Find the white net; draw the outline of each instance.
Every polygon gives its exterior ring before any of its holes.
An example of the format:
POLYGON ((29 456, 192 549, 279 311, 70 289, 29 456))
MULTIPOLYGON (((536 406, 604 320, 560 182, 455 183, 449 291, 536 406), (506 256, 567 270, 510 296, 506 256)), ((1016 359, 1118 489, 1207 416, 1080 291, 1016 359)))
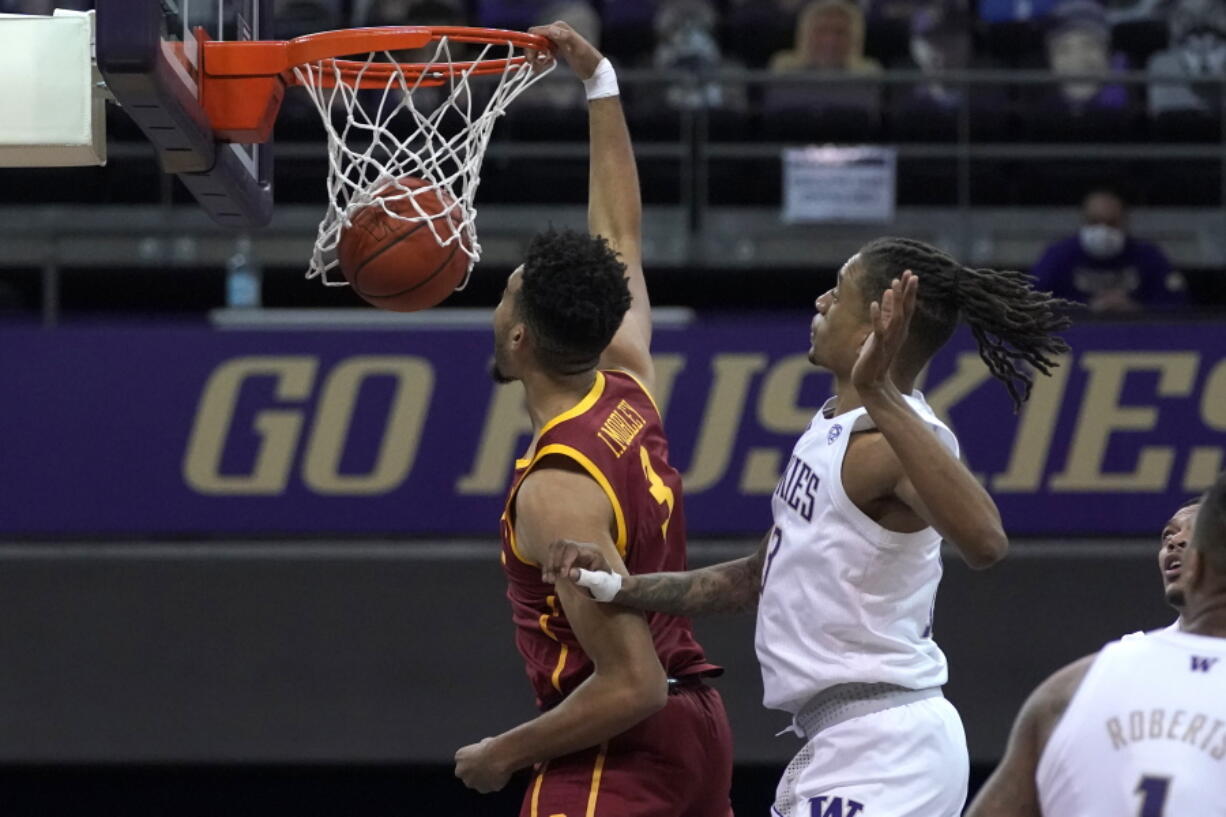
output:
POLYGON ((318 277, 329 286, 346 285, 343 276, 329 275, 338 265, 337 249, 344 229, 366 207, 380 207, 389 219, 426 224, 441 247, 456 242, 469 258, 468 273, 482 253, 476 236, 474 199, 480 180, 480 168, 496 119, 504 113, 512 100, 552 69, 552 65, 534 71, 527 61, 513 65, 518 49, 510 42, 479 44, 479 53, 465 58, 466 68, 455 68, 450 41, 445 36, 437 40, 423 71, 387 71, 397 60, 391 52, 371 52, 364 61, 323 60, 294 67, 296 81, 307 90, 322 118, 328 141, 329 167, 327 182, 329 206, 319 228, 306 278, 318 277), (507 60, 501 75, 476 76, 481 62, 507 60), (383 73, 389 73, 382 88, 369 87, 383 73), (406 181, 408 176, 423 180, 424 185, 406 181))

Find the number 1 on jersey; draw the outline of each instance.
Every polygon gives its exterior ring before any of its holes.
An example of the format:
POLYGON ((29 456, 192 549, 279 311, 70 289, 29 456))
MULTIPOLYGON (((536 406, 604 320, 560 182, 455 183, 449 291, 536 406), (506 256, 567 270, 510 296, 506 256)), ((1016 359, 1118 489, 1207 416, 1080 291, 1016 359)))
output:
POLYGON ((1165 804, 1171 780, 1170 778, 1150 776, 1142 776, 1134 792, 1143 796, 1138 817, 1163 817, 1165 804))

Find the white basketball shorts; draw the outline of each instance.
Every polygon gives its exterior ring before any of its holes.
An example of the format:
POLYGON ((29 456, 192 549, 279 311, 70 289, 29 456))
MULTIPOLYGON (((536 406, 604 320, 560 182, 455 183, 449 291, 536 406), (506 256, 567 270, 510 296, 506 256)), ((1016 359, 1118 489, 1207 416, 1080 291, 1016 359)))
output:
POLYGON ((962 812, 968 790, 969 760, 964 730, 956 708, 940 695, 834 724, 812 736, 788 766, 778 787, 771 817, 958 817, 962 812))

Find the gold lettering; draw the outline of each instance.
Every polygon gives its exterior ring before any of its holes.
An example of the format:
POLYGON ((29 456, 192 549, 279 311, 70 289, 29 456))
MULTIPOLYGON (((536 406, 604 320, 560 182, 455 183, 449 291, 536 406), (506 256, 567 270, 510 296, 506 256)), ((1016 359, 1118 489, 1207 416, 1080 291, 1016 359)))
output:
POLYGON ((708 397, 693 458, 684 477, 687 492, 696 493, 711 487, 722 479, 727 470, 747 398, 752 377, 766 366, 767 356, 759 354, 723 354, 715 357, 711 364, 714 374, 712 387, 708 397))
POLYGON ((1217 364, 1207 378, 1202 390, 1201 409, 1201 414, 1204 421, 1209 427, 1219 431, 1226 431, 1226 358, 1217 364))
MULTIPOLYGON (((1200 411, 1203 422, 1209 427, 1217 431, 1226 431, 1226 359, 1217 363, 1206 379, 1201 396, 1200 411)), ((1223 469, 1223 448, 1211 446, 1197 446, 1192 449, 1184 476, 1183 490, 1190 492, 1199 492, 1206 489, 1223 469)))
POLYGON ((1010 456, 1006 470, 993 478, 992 487, 999 492, 1039 492, 1057 424, 1071 365, 1071 357, 1063 354, 1058 361, 1060 365, 1052 370, 1051 376, 1037 375, 1030 397, 1022 409, 1010 456))
POLYGON ((1163 490, 1168 483, 1175 453, 1171 447, 1143 446, 1133 471, 1107 473, 1103 471, 1106 452, 1113 433, 1119 431, 1145 431, 1153 429, 1157 422, 1158 410, 1152 406, 1120 406, 1119 401, 1128 373, 1139 370, 1155 370, 1159 372, 1157 394, 1164 397, 1185 396, 1191 391, 1200 355, 1194 352, 1163 352, 1141 353, 1089 352, 1082 357, 1081 366, 1090 374, 1064 471, 1052 477, 1051 485, 1054 490, 1073 492, 1079 491, 1151 492, 1163 490))
POLYGON ((532 432, 531 421, 524 407, 523 386, 517 383, 495 386, 493 396, 471 470, 457 481, 456 490, 463 495, 497 495, 506 490, 515 457, 521 452, 524 437, 532 432))
MULTIPOLYGON (((783 358, 774 365, 764 379, 759 395, 757 413, 759 422, 764 429, 780 434, 797 435, 804 430, 821 405, 803 406, 798 398, 807 377, 830 377, 815 367, 803 353, 783 358)), ((756 447, 748 451, 740 480, 740 492, 747 494, 769 494, 777 483, 786 451, 777 447, 756 447)))
POLYGON ((655 373, 655 380, 652 390, 652 394, 662 418, 666 415, 676 377, 684 368, 686 362, 682 354, 669 354, 653 355, 653 361, 655 373))
POLYGON ((1202 492, 1210 486, 1216 477, 1223 469, 1223 449, 1210 446, 1196 446, 1191 449, 1182 486, 1183 490, 1190 492, 1202 492))
POLYGON ((358 356, 343 361, 332 370, 323 387, 306 455, 303 472, 304 482, 316 493, 327 495, 375 495, 388 493, 400 485, 412 467, 433 389, 434 375, 430 363, 423 358, 402 356, 358 356), (382 434, 375 463, 370 472, 365 474, 340 474, 340 464, 349 435, 354 410, 362 383, 371 376, 390 376, 395 379, 396 387, 387 422, 382 434))
POLYGON ((276 399, 301 401, 308 397, 319 361, 313 356, 249 356, 230 359, 216 368, 207 382, 196 414, 183 465, 184 479, 193 490, 208 495, 276 495, 285 490, 303 420, 302 410, 265 410, 258 413, 252 424, 261 439, 249 474, 222 475, 220 467, 242 385, 251 377, 269 376, 275 378, 276 399))
POLYGON ((949 410, 960 401, 991 379, 991 375, 979 354, 975 352, 964 352, 957 356, 955 371, 937 385, 931 387, 924 395, 937 417, 952 428, 949 410))
POLYGON ((631 442, 646 425, 646 419, 626 401, 622 400, 606 418, 601 427, 597 432, 597 436, 604 441, 618 458, 628 449, 631 442))
POLYGON ((1123 734, 1122 727, 1117 717, 1110 717, 1107 722, 1107 729, 1112 742, 1113 748, 1117 750, 1126 746, 1127 742, 1123 734))

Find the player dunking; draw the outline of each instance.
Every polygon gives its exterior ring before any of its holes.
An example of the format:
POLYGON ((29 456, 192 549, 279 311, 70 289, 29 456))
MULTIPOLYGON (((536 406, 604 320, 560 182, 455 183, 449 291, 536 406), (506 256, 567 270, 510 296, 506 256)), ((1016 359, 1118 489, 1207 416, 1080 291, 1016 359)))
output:
POLYGON ((1121 815, 1226 817, 1226 566, 1226 477, 1223 473, 1204 496, 1196 518, 1191 546, 1185 549, 1181 568, 1183 601, 1180 629, 1155 631, 1142 638, 1124 638, 1054 673, 1035 690, 1017 717, 1003 761, 981 791, 966 817, 1117 817, 1121 815))
POLYGON ((781 817, 849 814, 934 817, 959 814, 965 800, 969 763, 959 715, 940 693, 947 678, 946 659, 933 639, 931 614, 941 573, 940 540, 949 540, 972 567, 983 568, 1003 557, 1008 544, 993 500, 958 458, 958 442, 912 386, 921 369, 953 333, 960 318, 969 324, 990 371, 1005 383, 1017 406, 1028 396, 1031 378, 1019 364, 1024 360, 1045 373, 1067 345, 1052 333, 1068 323, 1055 309, 1060 302, 1034 290, 1025 274, 966 268, 936 248, 908 239, 886 238, 868 243, 840 269, 836 287, 817 298, 809 360, 834 372, 837 390, 800 438, 772 498, 774 525, 755 554, 742 559, 689 572, 629 576, 620 581, 610 574, 580 574, 576 568, 604 570, 600 552, 574 542, 553 544, 547 574, 562 589, 576 579, 607 587, 596 591, 620 604, 681 615, 757 609, 756 645, 763 676, 766 706, 790 712, 806 744, 787 769, 778 787, 774 810, 781 817))
POLYGON ((541 581, 541 564, 553 539, 577 538, 594 543, 610 566, 622 573, 685 569, 685 524, 679 474, 669 464, 661 420, 649 392, 654 373, 650 355, 651 313, 641 263, 641 206, 635 162, 611 65, 567 25, 560 23, 532 30, 549 38, 588 88, 591 153, 588 234, 549 231, 533 239, 523 266, 512 273, 494 316, 496 380, 521 380, 535 434, 526 457, 518 464, 502 518, 503 559, 519 647, 543 715, 456 753, 456 776, 482 793, 502 788, 515 770, 536 766, 520 812, 523 817, 726 817, 730 815, 731 735, 721 699, 701 678, 720 671, 706 660, 687 619, 598 604, 571 585, 554 587, 541 581))

